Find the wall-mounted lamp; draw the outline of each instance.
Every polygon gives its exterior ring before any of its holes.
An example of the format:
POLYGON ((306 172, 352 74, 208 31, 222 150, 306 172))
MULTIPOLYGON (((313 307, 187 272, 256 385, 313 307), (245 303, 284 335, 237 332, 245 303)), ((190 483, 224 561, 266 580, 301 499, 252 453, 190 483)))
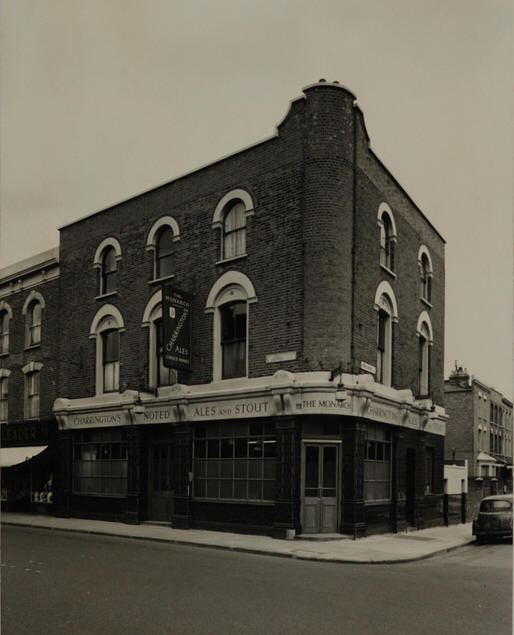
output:
POLYGON ((338 367, 331 371, 330 378, 331 383, 338 374, 339 376, 339 382, 336 387, 335 398, 339 405, 340 404, 347 400, 347 394, 344 388, 342 381, 342 374, 343 370, 342 366, 342 362, 340 362, 338 367))

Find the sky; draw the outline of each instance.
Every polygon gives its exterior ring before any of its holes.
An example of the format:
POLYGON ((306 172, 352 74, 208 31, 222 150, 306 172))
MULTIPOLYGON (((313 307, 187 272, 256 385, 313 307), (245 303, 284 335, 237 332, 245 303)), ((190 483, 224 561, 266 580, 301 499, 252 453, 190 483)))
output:
POLYGON ((512 399, 513 321, 513 252, 514 94, 512 78, 514 4, 507 0, 145 0, 4 0, 0 6, 0 35, 2 111, 0 117, 0 268, 58 245, 58 227, 168 181, 274 134, 292 99, 302 95, 302 88, 323 78, 338 81, 354 93, 364 114, 371 147, 446 240, 446 296, 445 377, 457 362, 480 379, 512 399))

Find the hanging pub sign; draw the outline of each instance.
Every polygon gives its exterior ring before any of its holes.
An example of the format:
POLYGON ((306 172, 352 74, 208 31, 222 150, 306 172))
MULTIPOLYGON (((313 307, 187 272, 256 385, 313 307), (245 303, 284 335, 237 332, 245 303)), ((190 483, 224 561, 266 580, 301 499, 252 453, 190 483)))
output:
POLYGON ((191 370, 192 305, 193 295, 168 285, 163 285, 162 291, 163 327, 163 362, 166 367, 177 369, 191 370))

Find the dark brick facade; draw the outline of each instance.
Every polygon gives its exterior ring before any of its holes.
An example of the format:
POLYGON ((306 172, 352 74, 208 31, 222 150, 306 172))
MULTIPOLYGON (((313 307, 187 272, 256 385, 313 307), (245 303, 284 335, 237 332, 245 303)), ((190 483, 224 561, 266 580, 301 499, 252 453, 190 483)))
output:
POLYGON ((55 322, 59 330, 59 372, 56 412, 61 421, 58 513, 140 521, 149 518, 152 443, 167 433, 174 446, 173 478, 174 490, 172 521, 175 526, 255 531, 283 535, 304 530, 305 443, 325 442, 337 449, 336 524, 338 531, 355 535, 437 523, 442 514, 444 413, 437 409, 442 403, 444 326, 444 241, 370 149, 362 115, 349 91, 336 84, 320 83, 304 89, 304 95, 294 101, 275 136, 185 176, 64 227, 60 232, 60 303, 55 322), (214 314, 205 310, 211 288, 226 271, 244 274, 254 286, 256 301, 249 304, 247 398, 269 396, 267 415, 274 424, 276 449, 274 500, 203 500, 193 494, 194 464, 193 453, 196 425, 193 404, 237 397, 226 394, 214 372, 214 314), (117 416, 125 421, 127 456, 126 497, 78 496, 72 485, 73 428, 86 412, 112 412, 95 385, 96 342, 89 332, 97 312, 106 304, 115 306, 124 320, 120 340, 120 373, 117 416), (149 385, 149 330, 142 325, 146 306, 161 284, 153 279, 153 252, 146 247, 151 226, 163 216, 171 216, 178 225, 180 237, 174 244, 172 285, 193 294, 192 371, 179 371, 177 393, 167 393, 170 414, 163 426, 143 425, 145 409, 155 408, 162 396, 149 385), (383 429, 392 436, 391 499, 376 505, 365 501, 364 478, 367 435, 379 412, 384 412, 383 429), (252 199, 252 212, 246 216, 246 255, 222 261, 220 228, 212 223, 219 200, 235 189, 245 190, 252 199), (377 289, 382 281, 390 283, 398 305, 398 319, 393 328, 392 386, 377 387, 370 376, 359 373, 377 363, 377 289), (98 269, 94 265, 96 252, 104 239, 113 237, 121 247, 115 293, 99 296, 98 269), (430 395, 418 402, 418 319, 422 311, 428 312, 432 326, 430 395), (377 214, 381 203, 387 203, 393 213, 397 240, 394 274, 380 266, 380 238, 377 214), (433 264, 431 304, 420 299, 419 248, 427 247, 433 264), (345 374, 352 405, 343 417, 338 409, 344 402, 334 402, 336 369, 345 374), (433 492, 425 492, 425 448, 434 447, 435 473, 433 492), (304 414, 300 408, 310 389, 320 413, 304 414), (288 353, 288 361, 270 361, 267 355, 288 353), (414 456, 416 465, 410 471, 406 464, 414 456), (209 395, 196 398, 195 387, 209 395), (376 414, 366 410, 373 402, 376 414))

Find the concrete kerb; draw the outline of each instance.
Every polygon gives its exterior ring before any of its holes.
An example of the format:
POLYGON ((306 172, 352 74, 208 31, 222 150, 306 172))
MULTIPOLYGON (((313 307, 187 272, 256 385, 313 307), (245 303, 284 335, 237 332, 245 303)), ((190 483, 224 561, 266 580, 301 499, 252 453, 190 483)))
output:
POLYGON ((37 529, 45 529, 53 531, 57 531, 123 538, 130 540, 140 540, 194 547, 224 550, 235 552, 286 558, 306 561, 347 564, 400 564, 418 561, 430 558, 440 554, 447 553, 474 542, 474 538, 463 540, 456 544, 437 548, 429 552, 404 558, 398 557, 360 557, 350 558, 332 553, 315 553, 307 555, 295 553, 290 551, 279 551, 248 547, 218 544, 192 540, 186 540, 153 536, 138 535, 113 531, 105 531, 98 529, 87 529, 51 526, 29 522, 25 523, 17 521, 1 519, 3 525, 26 527, 37 529))

